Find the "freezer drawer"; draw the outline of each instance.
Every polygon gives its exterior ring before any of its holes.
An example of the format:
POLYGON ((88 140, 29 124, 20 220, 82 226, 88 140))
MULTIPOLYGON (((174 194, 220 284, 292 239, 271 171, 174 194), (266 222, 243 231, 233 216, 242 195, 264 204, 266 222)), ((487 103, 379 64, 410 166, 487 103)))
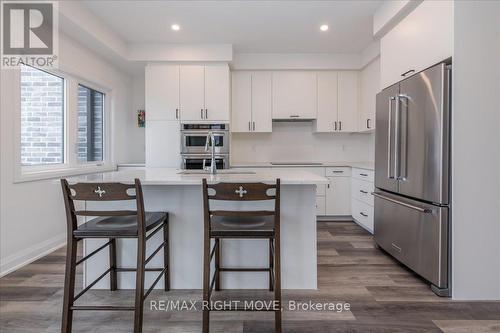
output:
POLYGON ((448 279, 448 208, 435 206, 412 200, 377 190, 374 194, 375 198, 374 225, 374 232, 376 243, 394 257, 439 288, 446 288, 448 279))

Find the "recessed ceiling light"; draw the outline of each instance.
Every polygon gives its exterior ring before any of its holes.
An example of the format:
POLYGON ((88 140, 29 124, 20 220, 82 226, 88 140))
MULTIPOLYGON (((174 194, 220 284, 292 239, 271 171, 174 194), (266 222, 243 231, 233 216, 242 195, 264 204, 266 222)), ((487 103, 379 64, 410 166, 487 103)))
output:
POLYGON ((327 31, 329 28, 329 26, 325 24, 324 24, 320 26, 320 30, 323 31, 327 31))
POLYGON ((177 24, 172 24, 171 27, 171 29, 175 31, 179 31, 180 30, 180 26, 177 24))

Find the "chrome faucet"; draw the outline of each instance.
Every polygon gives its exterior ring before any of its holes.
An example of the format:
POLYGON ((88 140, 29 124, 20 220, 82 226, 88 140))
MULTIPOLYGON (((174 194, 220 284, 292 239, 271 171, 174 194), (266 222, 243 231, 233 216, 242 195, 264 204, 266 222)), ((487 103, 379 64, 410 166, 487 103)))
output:
POLYGON ((217 172, 216 162, 215 157, 215 133, 214 131, 210 131, 207 135, 207 137, 205 145, 205 152, 208 152, 209 146, 209 142, 211 145, 211 166, 207 167, 203 169, 210 171, 211 174, 216 174, 217 172))

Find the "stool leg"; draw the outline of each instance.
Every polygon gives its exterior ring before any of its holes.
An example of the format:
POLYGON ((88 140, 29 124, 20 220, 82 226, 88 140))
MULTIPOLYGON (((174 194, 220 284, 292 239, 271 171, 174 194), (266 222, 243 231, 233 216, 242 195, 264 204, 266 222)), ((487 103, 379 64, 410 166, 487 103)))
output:
POLYGON ((210 313, 209 309, 210 305, 209 303, 210 265, 210 237, 208 233, 208 230, 205 226, 204 241, 204 249, 203 254, 204 258, 203 263, 203 314, 202 333, 209 333, 209 325, 210 313))
POLYGON ((269 291, 274 291, 273 280, 272 274, 273 276, 274 262, 274 258, 272 248, 273 244, 273 240, 271 237, 269 240, 269 270, 270 268, 269 275, 269 291))
POLYGON ((215 239, 217 243, 215 251, 215 286, 214 286, 216 291, 220 291, 220 275, 219 268, 220 270, 221 252, 221 245, 222 239, 217 238, 215 239))
POLYGON ((167 242, 166 243, 163 249, 164 255, 164 268, 167 267, 166 271, 164 275, 164 290, 169 292, 170 288, 170 262, 169 257, 170 249, 169 232, 168 217, 167 215, 167 219, 164 223, 163 230, 164 235, 163 233, 164 242, 167 242))
POLYGON ((275 279, 274 284, 274 288, 275 300, 279 303, 280 311, 275 311, 275 333, 281 333, 282 329, 281 319, 281 308, 282 304, 281 285, 281 275, 280 268, 281 270, 280 261, 280 235, 278 230, 275 236, 274 245, 275 265, 274 272, 275 279))
POLYGON ((139 236, 138 239, 137 262, 136 281, 135 300, 134 323, 134 333, 142 333, 143 317, 144 295, 144 291, 145 253, 145 249, 146 243, 144 237, 139 236))
POLYGON ((63 305, 63 313, 61 331, 63 333, 69 333, 72 331, 73 311, 71 308, 73 306, 74 298, 75 277, 76 269, 77 241, 72 235, 68 237, 67 244, 67 254, 66 259, 65 280, 64 290, 63 305))
POLYGON ((110 276, 110 290, 113 291, 117 290, 117 274, 116 267, 117 269, 116 260, 116 239, 114 238, 110 240, 109 253, 110 269, 111 267, 110 276))

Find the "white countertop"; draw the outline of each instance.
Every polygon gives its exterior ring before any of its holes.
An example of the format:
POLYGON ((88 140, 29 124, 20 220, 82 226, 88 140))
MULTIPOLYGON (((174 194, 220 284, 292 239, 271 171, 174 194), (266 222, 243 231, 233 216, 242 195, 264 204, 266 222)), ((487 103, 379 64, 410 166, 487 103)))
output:
POLYGON ((265 168, 294 167, 349 167, 365 169, 370 170, 374 170, 374 162, 304 162, 303 164, 299 163, 289 163, 285 162, 282 164, 274 164, 270 162, 251 162, 247 163, 239 163, 231 164, 231 167, 236 168, 260 168, 267 167, 265 168))
MULTIPOLYGON (((283 164, 273 164, 270 162, 259 162, 237 163, 231 165, 232 168, 268 168, 275 167, 273 168, 286 167, 340 167, 344 166, 369 170, 374 170, 374 162, 363 161, 361 162, 313 162, 295 163, 287 164, 286 162, 283 164)), ((145 167, 145 164, 141 163, 130 163, 126 164, 119 164, 118 167, 134 167, 136 168, 145 167)))
MULTIPOLYGON (((139 178, 143 185, 200 185, 204 177, 209 182, 267 182, 272 183, 279 177, 282 185, 302 185, 327 184, 329 180, 310 172, 291 168, 287 169, 274 170, 254 168, 239 168, 235 171, 242 172, 248 171, 252 173, 240 173, 236 174, 224 173, 226 170, 219 170, 219 173, 215 175, 205 174, 179 174, 182 170, 171 168, 146 168, 142 169, 136 169, 106 172, 84 175, 68 178, 69 183, 84 182, 116 182, 132 184, 135 178, 139 178)), ((229 172, 234 172, 234 169, 229 169, 229 172)))

